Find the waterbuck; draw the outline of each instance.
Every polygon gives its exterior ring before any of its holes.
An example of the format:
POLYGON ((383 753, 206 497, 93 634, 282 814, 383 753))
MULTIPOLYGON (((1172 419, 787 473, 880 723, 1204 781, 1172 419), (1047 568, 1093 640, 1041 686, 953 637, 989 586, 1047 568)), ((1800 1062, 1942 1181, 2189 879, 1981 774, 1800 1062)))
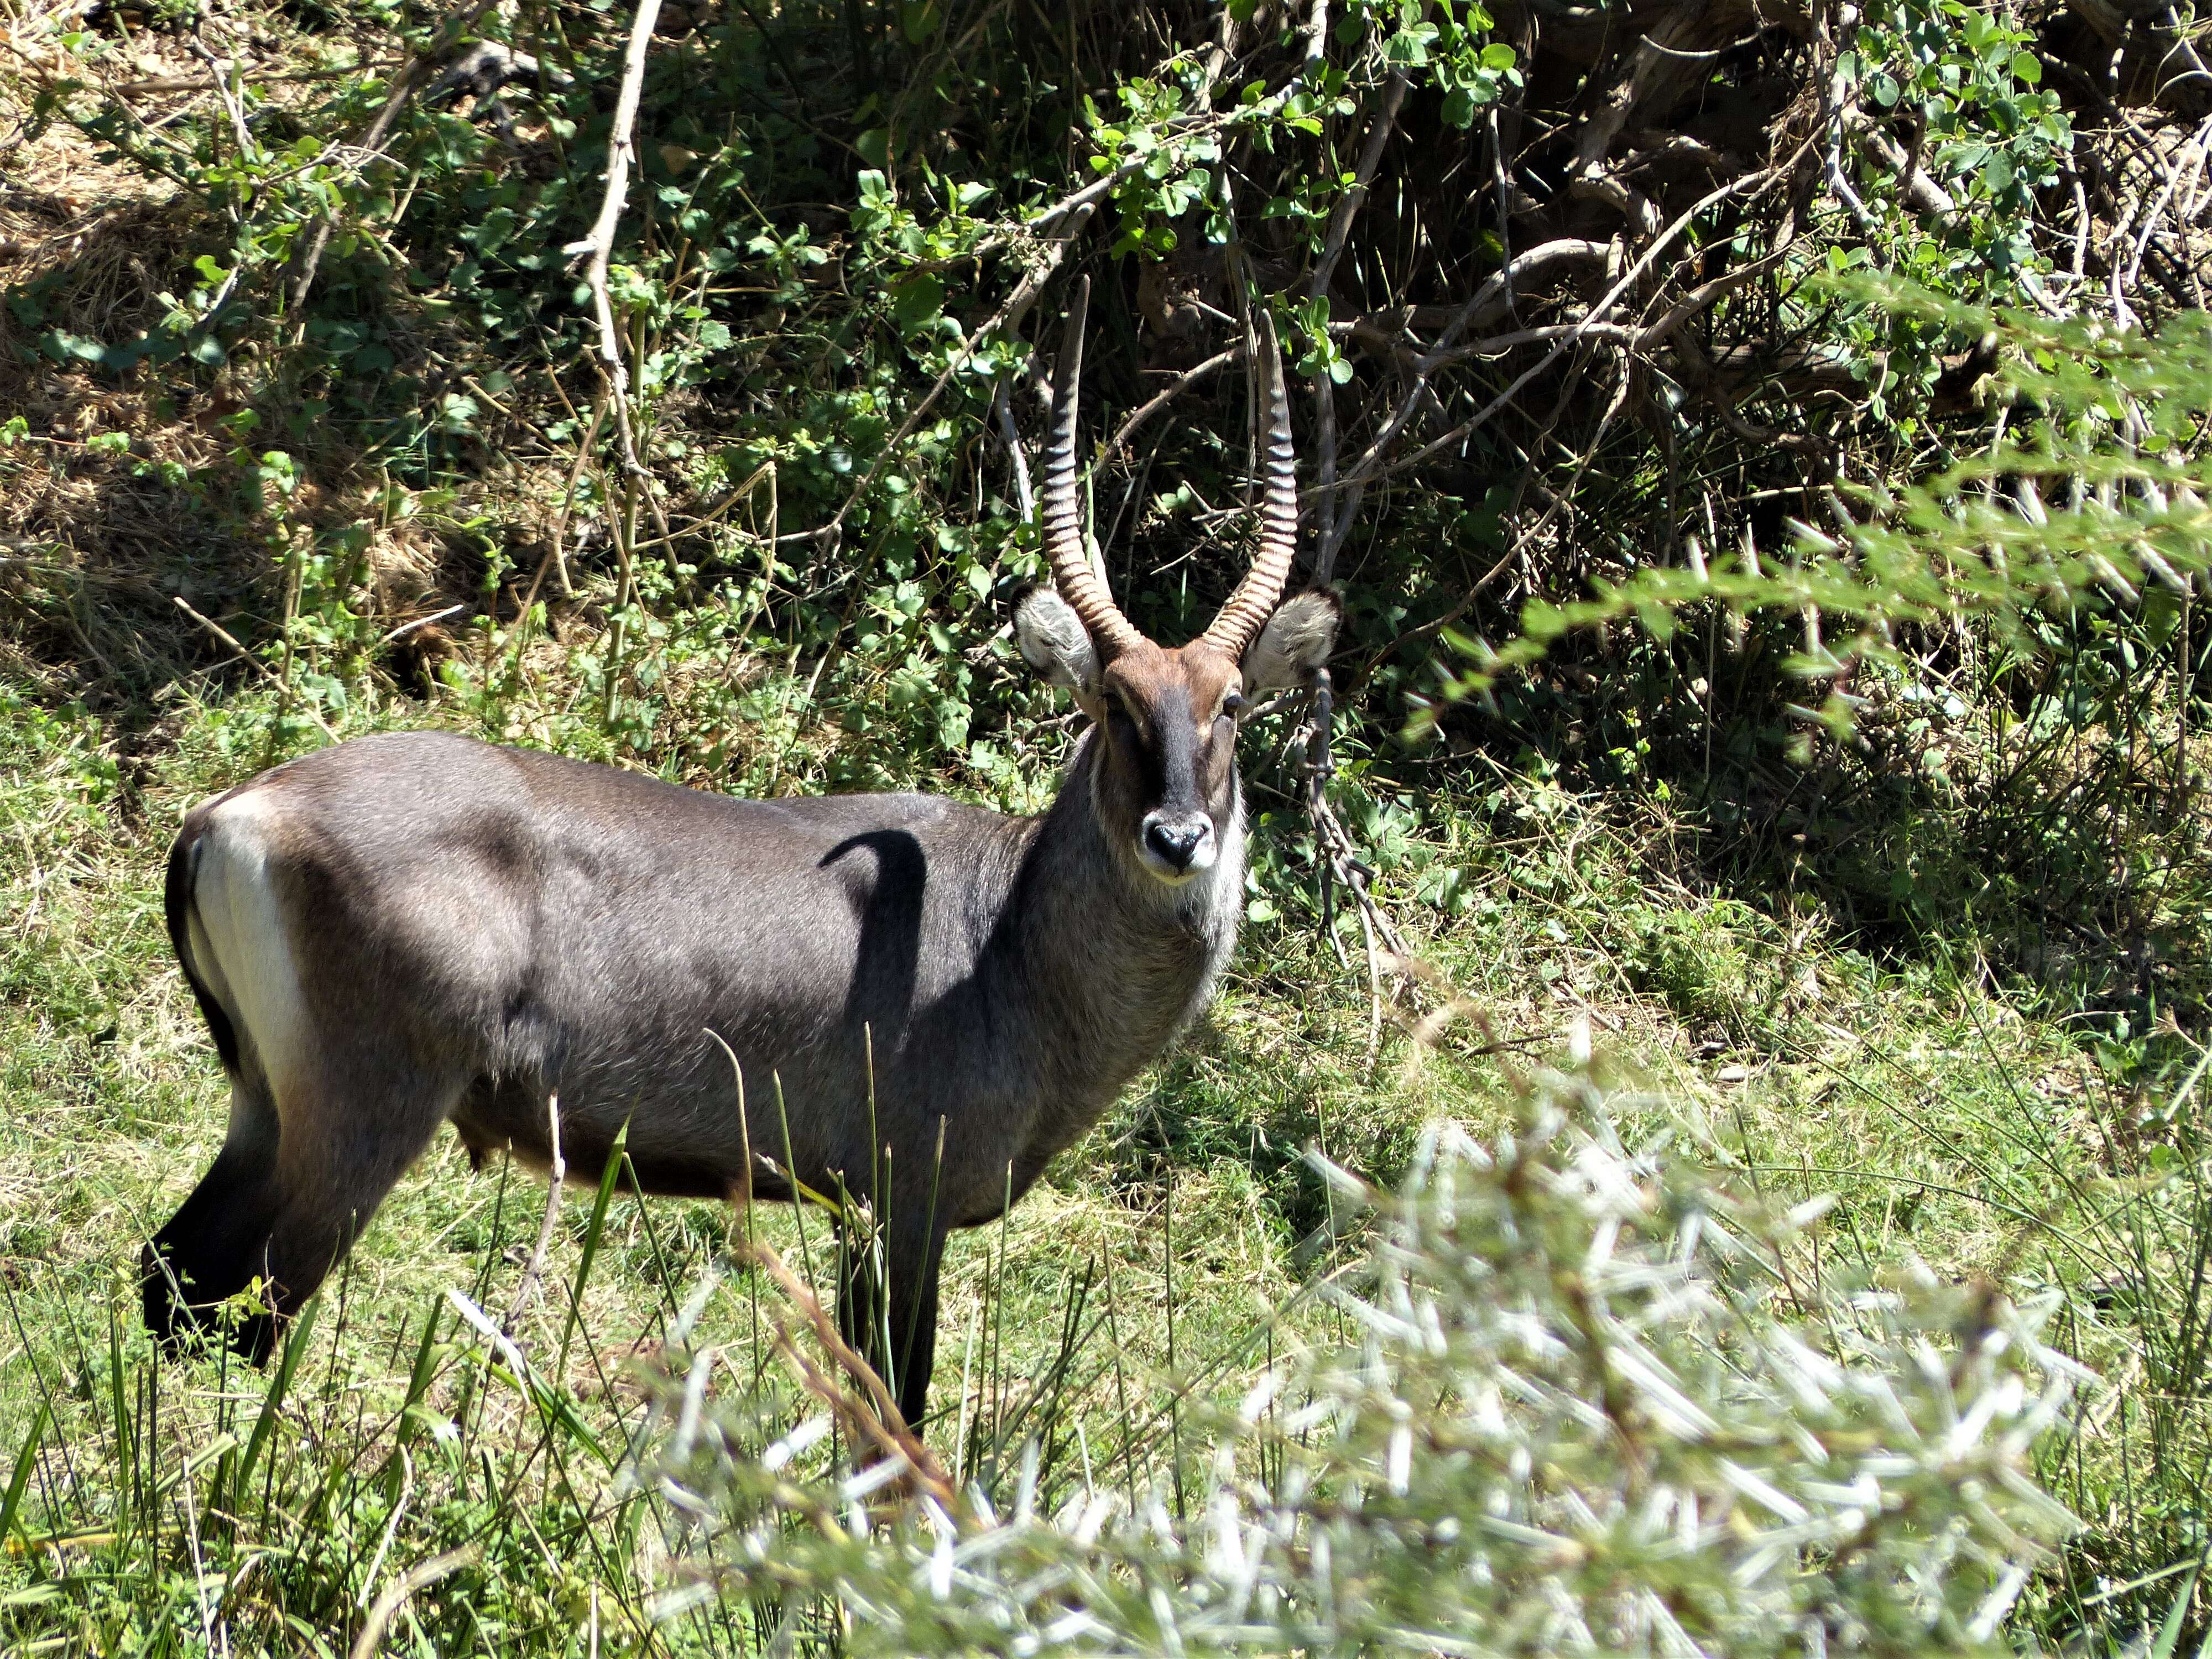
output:
POLYGON ((867 1287, 873 1314, 845 1316, 918 1424, 932 1369, 940 1255, 947 1231, 995 1220, 1204 1006, 1237 935, 1244 877, 1237 730, 1258 693, 1308 681, 1330 650, 1338 617, 1333 600, 1307 593, 1276 608, 1295 555, 1297 494, 1283 368, 1272 343, 1261 355, 1270 408, 1261 531, 1254 565, 1200 639, 1163 648, 1127 622, 1087 555, 1077 494, 1077 414, 1085 294, 1078 294, 1055 377, 1041 519, 1054 585, 1021 603, 1016 635, 1026 661, 1072 695, 1091 719, 1053 807, 1026 819, 918 793, 742 801, 603 767, 430 732, 364 737, 283 763, 188 814, 167 866, 167 927, 232 1085, 228 1133, 212 1168, 145 1251, 143 1291, 149 1326, 168 1341, 260 1276, 264 1305, 233 1338, 257 1358, 357 1237, 390 1188, 448 1120, 471 1152, 550 1159, 549 1097, 557 1097, 561 1149, 572 1175, 593 1176, 623 1128, 636 1185, 658 1194, 792 1199, 795 1182, 865 1200, 879 1216, 889 1284, 867 1287))

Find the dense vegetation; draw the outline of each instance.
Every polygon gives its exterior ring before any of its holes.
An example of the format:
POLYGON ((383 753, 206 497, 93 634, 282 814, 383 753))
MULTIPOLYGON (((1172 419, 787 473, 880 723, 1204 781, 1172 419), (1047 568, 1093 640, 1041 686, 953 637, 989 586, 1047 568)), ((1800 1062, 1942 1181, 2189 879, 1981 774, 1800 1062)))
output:
POLYGON ((2169 1655, 2204 1638, 2212 1177, 2202 1121, 2212 903, 2204 753, 2212 88, 2187 5, 1374 0, 1033 5, 1027 0, 498 0, 442 15, 399 0, 0 0, 0 1645, 22 1652, 1322 1650, 2111 1649, 2169 1655), (1085 428, 1094 532, 1132 617, 1177 640, 1212 614, 1249 547, 1255 315, 1270 310, 1292 368, 1308 530, 1301 576, 1344 596, 1331 778, 1308 805, 1310 699, 1291 699, 1246 739, 1256 837, 1244 945, 1217 1008, 999 1230, 955 1248, 927 1448, 886 1434, 811 1304, 825 1220, 542 1188, 440 1144, 264 1376, 214 1356, 160 1362, 136 1323, 136 1255, 221 1138, 222 1081, 161 937, 159 860, 183 809, 276 759, 362 731, 433 723, 756 794, 915 784, 1034 811, 1067 748, 1062 708, 1021 668, 1005 624, 1042 566, 1029 499, 1054 324, 1073 275, 1094 282, 1085 428))

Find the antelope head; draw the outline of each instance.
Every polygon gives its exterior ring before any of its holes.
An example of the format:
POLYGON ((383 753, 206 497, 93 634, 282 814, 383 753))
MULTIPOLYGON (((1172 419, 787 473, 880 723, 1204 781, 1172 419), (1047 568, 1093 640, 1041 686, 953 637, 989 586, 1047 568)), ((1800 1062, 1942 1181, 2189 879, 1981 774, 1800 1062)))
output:
POLYGON ((1017 635, 1025 660, 1054 684, 1067 688, 1098 729, 1093 799, 1110 842, 1150 877, 1172 889, 1209 872, 1240 823, 1235 744, 1240 723, 1263 693, 1308 682, 1328 658, 1339 619, 1335 600, 1323 592, 1305 593, 1278 606, 1295 556, 1297 522, 1297 488, 1286 390, 1271 326, 1263 320, 1261 359, 1270 407, 1260 538, 1254 564, 1212 622, 1196 640, 1170 648, 1146 637, 1122 614, 1086 549, 1077 482, 1078 402, 1088 278, 1079 285, 1058 364, 1043 479, 1042 531, 1055 587, 1032 592, 1017 611, 1017 635))

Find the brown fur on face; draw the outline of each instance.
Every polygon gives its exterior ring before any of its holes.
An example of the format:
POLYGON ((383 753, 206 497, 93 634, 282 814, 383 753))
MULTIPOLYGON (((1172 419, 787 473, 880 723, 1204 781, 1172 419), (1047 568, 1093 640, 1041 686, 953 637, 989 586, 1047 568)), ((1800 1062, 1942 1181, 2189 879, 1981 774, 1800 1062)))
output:
POLYGON ((1115 657, 1103 669, 1091 712, 1101 730, 1103 750, 1097 782, 1099 811, 1110 835, 1142 863, 1141 836, 1148 813, 1203 811, 1212 822, 1217 842, 1227 840, 1237 804, 1236 736, 1243 682, 1237 660, 1202 640, 1170 650, 1146 641, 1115 657))
POLYGON ((1178 888, 1225 854, 1234 859, 1241 823, 1233 750, 1245 699, 1313 682, 1332 649, 1339 617, 1337 601, 1323 592, 1302 593, 1277 608, 1238 661, 1209 637, 1170 650, 1143 638, 1121 638, 1110 655, 1094 640, 1073 605, 1052 588, 1032 589, 1015 610, 1015 635, 1024 661, 1052 684, 1069 690, 1100 732, 1084 762, 1101 830, 1115 849, 1151 878, 1178 888))

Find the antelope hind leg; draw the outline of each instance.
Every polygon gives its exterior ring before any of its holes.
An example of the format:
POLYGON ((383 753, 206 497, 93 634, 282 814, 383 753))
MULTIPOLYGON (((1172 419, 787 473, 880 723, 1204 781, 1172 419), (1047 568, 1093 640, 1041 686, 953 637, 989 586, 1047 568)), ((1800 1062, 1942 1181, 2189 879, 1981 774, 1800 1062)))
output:
POLYGON ((142 1291, 146 1325, 165 1348, 173 1351, 185 1339, 202 1331, 210 1309, 245 1289, 261 1269, 265 1244, 278 1207, 275 1182, 279 1129, 276 1114, 264 1088, 234 1072, 232 1113, 226 1140, 214 1164, 174 1215, 146 1246, 142 1256, 142 1291))
POLYGON ((272 1319, 258 1355, 264 1358, 277 1327, 295 1315, 355 1243, 399 1177, 416 1162, 459 1103, 468 1079, 426 1073, 392 1054, 334 1057, 313 1085, 279 1103, 282 1122, 275 1182, 276 1201, 263 1255, 272 1319))
POLYGON ((234 1347, 258 1364, 268 1358, 283 1323, 297 1312, 351 1246, 398 1178, 422 1152, 463 1093, 464 1079, 431 1076, 386 1056, 349 1055, 317 1067, 312 1081, 289 1088, 271 1109, 250 1090, 236 1091, 230 1134, 213 1168, 146 1251, 145 1304, 149 1327, 173 1346, 185 1326, 200 1326, 204 1310, 245 1289, 258 1276, 266 1286, 264 1311, 241 1320, 230 1334, 234 1347))

